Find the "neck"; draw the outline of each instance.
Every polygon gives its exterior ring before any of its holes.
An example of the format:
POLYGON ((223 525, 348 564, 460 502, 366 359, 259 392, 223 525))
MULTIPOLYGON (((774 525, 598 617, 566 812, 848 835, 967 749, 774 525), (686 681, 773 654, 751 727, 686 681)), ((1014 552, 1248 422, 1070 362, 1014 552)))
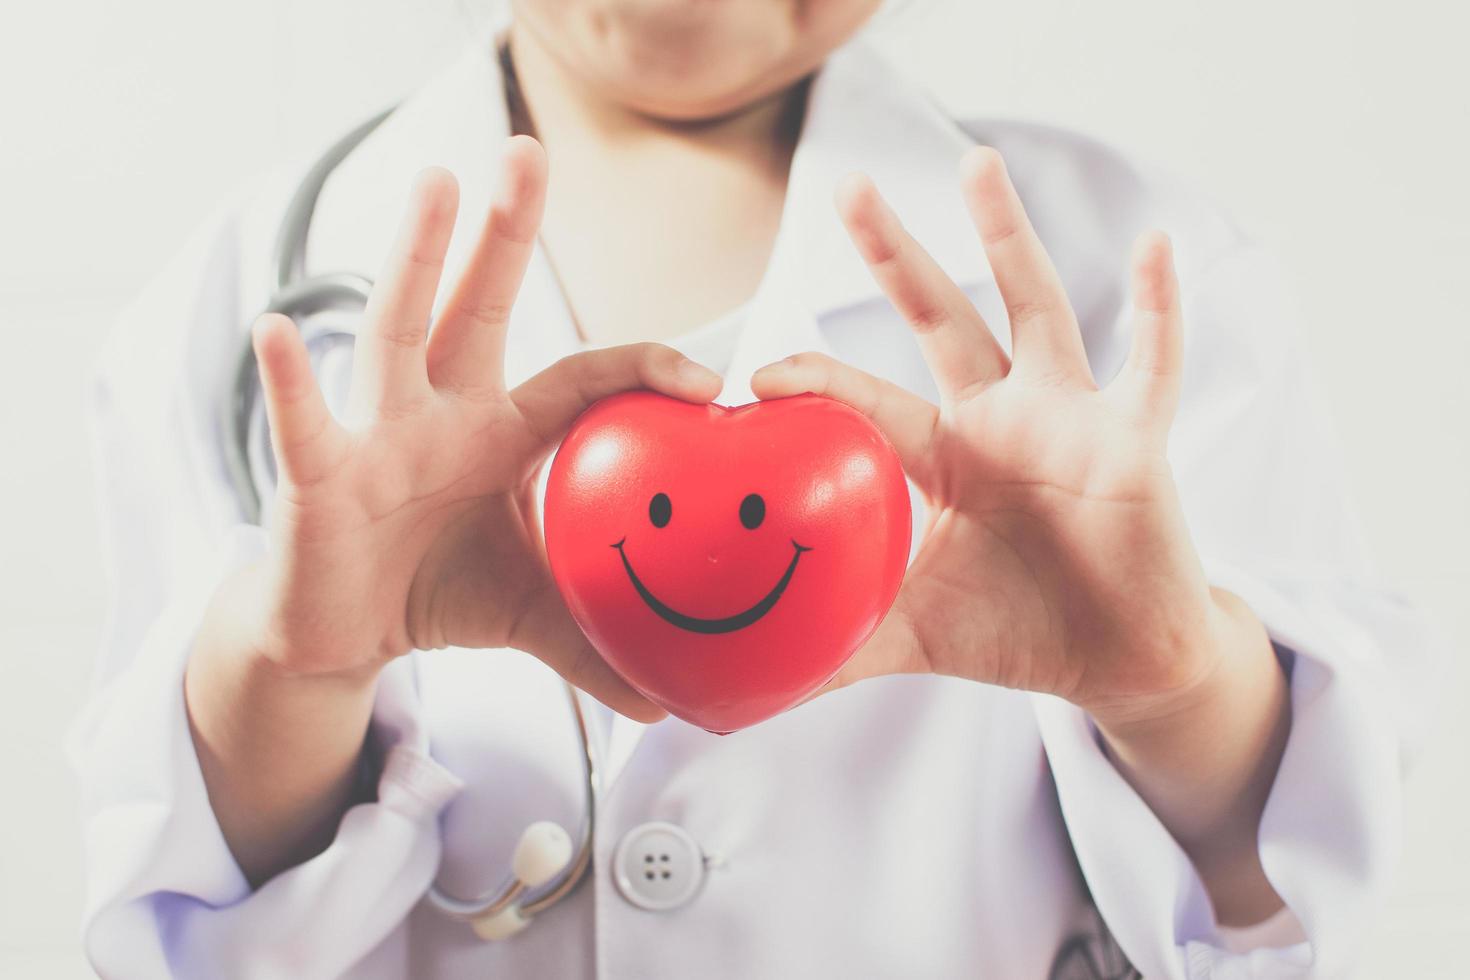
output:
POLYGON ((791 85, 779 95, 702 122, 673 122, 630 109, 563 64, 525 26, 514 20, 508 42, 520 99, 508 88, 513 126, 541 140, 552 164, 540 240, 582 338, 599 344, 665 339, 734 308, 752 295, 767 265, 779 226, 808 86, 791 85))

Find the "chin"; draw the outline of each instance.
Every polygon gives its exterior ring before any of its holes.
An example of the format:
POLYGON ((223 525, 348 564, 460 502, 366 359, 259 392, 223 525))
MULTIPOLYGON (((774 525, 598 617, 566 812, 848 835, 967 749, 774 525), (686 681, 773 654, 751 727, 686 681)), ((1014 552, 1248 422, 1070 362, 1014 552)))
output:
POLYGON ((565 67, 639 113, 675 121, 701 121, 727 115, 775 93, 817 68, 829 52, 853 35, 879 5, 879 0, 517 0, 515 11, 565 67))

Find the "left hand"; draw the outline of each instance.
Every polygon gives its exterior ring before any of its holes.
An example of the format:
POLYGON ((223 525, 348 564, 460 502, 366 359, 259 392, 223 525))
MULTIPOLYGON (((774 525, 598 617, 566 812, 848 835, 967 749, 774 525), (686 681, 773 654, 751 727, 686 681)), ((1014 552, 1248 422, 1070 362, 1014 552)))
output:
POLYGON ((929 500, 929 518, 921 546, 892 610, 877 633, 828 686, 840 687, 865 677, 898 672, 929 671, 1062 696, 1105 720, 1126 724, 1172 712, 1216 674, 1244 604, 1209 587, 1189 535, 1166 455, 1167 435, 1178 404, 1182 366, 1182 319, 1170 245, 1158 232, 1140 237, 1133 259, 1134 334, 1130 356, 1118 377, 1101 390, 1090 372, 1076 315, 996 151, 981 147, 966 155, 962 177, 965 196, 1008 311, 1014 360, 1007 356, 966 296, 910 236, 865 177, 844 184, 837 203, 848 232, 885 293, 914 330, 942 395, 938 407, 897 386, 818 354, 800 354, 760 369, 751 383, 763 400, 808 391, 836 397, 868 415, 893 443, 907 473, 929 500))
POLYGON ((1191 541, 1166 456, 1167 435, 1179 401, 1183 318, 1169 244, 1155 232, 1140 238, 1133 260, 1134 335, 1130 355, 1119 376, 1101 391, 1091 374, 1075 314, 995 150, 977 147, 964 160, 964 192, 1010 318, 1013 360, 1008 358, 966 296, 918 246, 864 178, 844 186, 838 203, 849 232, 882 288, 914 329, 941 393, 938 407, 895 385, 816 354, 800 354, 757 371, 751 387, 763 399, 811 391, 836 397, 868 415, 891 440, 908 475, 929 499, 928 520, 921 546, 888 617, 827 688, 884 673, 930 671, 1063 696, 1088 712, 1099 727, 1118 770, 1187 852, 1201 875, 1220 924, 1242 926, 1260 923, 1283 906, 1258 857, 1257 830, 1291 726, 1286 684, 1265 630, 1242 600, 1208 585, 1191 541))

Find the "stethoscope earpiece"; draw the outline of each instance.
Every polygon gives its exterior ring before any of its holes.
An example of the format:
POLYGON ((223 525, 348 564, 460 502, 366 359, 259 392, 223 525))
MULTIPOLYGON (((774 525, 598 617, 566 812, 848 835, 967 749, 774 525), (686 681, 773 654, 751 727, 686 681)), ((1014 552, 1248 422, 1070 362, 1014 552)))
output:
POLYGON ((547 886, 571 861, 574 853, 570 836, 560 825, 549 821, 539 821, 528 826, 521 836, 513 853, 511 864, 514 881, 505 901, 469 920, 476 934, 484 941, 498 941, 519 933, 530 921, 520 903, 513 900, 521 894, 547 886))
POLYGON ((539 821, 526 828, 518 842, 513 854, 511 864, 513 875, 529 889, 534 890, 543 887, 560 871, 570 863, 573 854, 571 838, 565 829, 555 822, 539 821))

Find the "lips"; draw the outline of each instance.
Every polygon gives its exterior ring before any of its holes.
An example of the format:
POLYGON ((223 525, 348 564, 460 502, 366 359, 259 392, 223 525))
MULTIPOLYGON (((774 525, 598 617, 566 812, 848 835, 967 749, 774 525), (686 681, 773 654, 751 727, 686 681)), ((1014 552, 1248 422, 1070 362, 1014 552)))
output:
POLYGON ((802 553, 813 550, 792 540, 794 553, 784 574, 763 599, 740 613, 717 619, 698 618, 675 610, 657 598, 640 580, 626 554, 625 538, 610 546, 617 550, 628 577, 641 599, 659 616, 674 626, 691 632, 709 635, 733 632, 752 625, 766 615, 776 604, 792 579, 802 553))

